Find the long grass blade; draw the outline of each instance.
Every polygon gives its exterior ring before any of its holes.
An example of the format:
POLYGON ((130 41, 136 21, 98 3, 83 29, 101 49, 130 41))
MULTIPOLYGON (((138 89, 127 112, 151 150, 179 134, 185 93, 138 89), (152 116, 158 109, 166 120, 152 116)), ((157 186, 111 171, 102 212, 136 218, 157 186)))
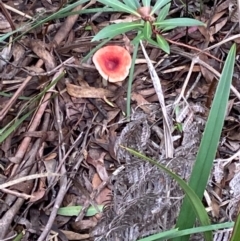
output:
MULTIPOLYGON (((233 74, 236 52, 236 45, 234 44, 231 48, 227 57, 217 89, 215 95, 213 102, 206 125, 203 136, 193 169, 189 182, 189 186, 196 192, 197 196, 201 199, 207 184, 210 172, 212 168, 218 145, 221 134, 222 129, 224 122, 230 91, 231 82, 233 74)), ((192 206, 187 198, 185 198, 182 206, 176 226, 181 230, 193 227, 195 221, 196 215, 191 207, 192 206)), ((185 241, 189 239, 186 235, 185 237, 174 239, 174 241, 185 241)))
MULTIPOLYGON (((206 211, 200 199, 189 185, 177 175, 164 166, 151 159, 140 153, 130 148, 121 146, 123 148, 130 152, 132 154, 142 159, 147 161, 156 166, 164 171, 176 181, 181 187, 184 191, 188 200, 191 204, 191 208, 193 209, 195 214, 198 218, 202 226, 206 226, 210 225, 210 221, 206 211)), ((206 241, 212 241, 212 231, 208 231, 204 233, 204 234, 206 241)))

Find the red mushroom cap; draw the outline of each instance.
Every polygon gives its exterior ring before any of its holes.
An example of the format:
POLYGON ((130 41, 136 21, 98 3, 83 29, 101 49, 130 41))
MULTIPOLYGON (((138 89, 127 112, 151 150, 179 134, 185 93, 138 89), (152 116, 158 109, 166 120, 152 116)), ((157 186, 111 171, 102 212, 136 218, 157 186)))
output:
POLYGON ((129 70, 131 66, 131 56, 128 51, 124 48, 119 46, 107 46, 98 50, 93 56, 93 61, 97 69, 102 77, 110 82, 116 82, 123 81, 127 76, 129 72, 129 70))

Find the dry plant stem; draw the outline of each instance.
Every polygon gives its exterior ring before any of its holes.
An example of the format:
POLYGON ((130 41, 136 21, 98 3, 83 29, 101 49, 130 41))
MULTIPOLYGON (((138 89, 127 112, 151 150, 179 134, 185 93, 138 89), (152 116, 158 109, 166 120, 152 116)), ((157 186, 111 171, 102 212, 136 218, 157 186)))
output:
POLYGON ((162 110, 163 116, 164 136, 164 141, 166 153, 166 158, 173 158, 173 154, 174 150, 173 145, 172 134, 171 136, 172 131, 172 127, 168 117, 164 100, 164 97, 162 89, 160 82, 160 80, 154 68, 153 64, 152 64, 142 43, 142 41, 140 41, 143 53, 147 62, 151 78, 153 82, 154 88, 158 97, 159 102, 162 110))
POLYGON ((16 197, 25 199, 26 200, 34 197, 34 196, 23 193, 21 193, 11 190, 4 188, 0 190, 2 191, 0 192, 3 192, 7 194, 10 194, 16 197))
POLYGON ((9 23, 12 29, 12 31, 17 29, 16 28, 12 20, 11 16, 8 11, 5 7, 1 0, 0 1, 0 7, 5 17, 9 23))
POLYGON ((193 58, 191 62, 191 63, 187 76, 185 80, 180 94, 176 101, 173 103, 176 105, 180 102, 183 97, 188 83, 192 73, 194 65, 197 63, 196 60, 196 58, 193 58))
POLYGON ((54 173, 41 173, 39 174, 35 174, 31 175, 18 178, 0 185, 0 190, 14 185, 19 183, 34 179, 45 177, 56 176, 60 176, 60 174, 54 173))
POLYGON ((168 41, 176 46, 180 46, 185 47, 192 50, 197 51, 198 55, 199 53, 203 53, 209 57, 210 57, 218 61, 218 62, 222 62, 221 60, 212 55, 207 52, 204 51, 206 50, 203 51, 197 48, 186 44, 173 41, 174 40, 167 39, 167 41, 168 41))
POLYGON ((71 57, 69 58, 60 64, 55 68, 50 71, 49 71, 42 73, 29 72, 29 71, 23 68, 23 72, 24 71, 28 74, 32 76, 50 76, 55 73, 62 67, 67 66, 65 65, 70 64, 74 62, 74 57, 71 57))
MULTIPOLYGON (((46 225, 44 231, 39 238, 38 241, 45 240, 48 234, 51 230, 51 228, 55 220, 57 213, 58 209, 59 209, 63 199, 69 187, 70 187, 69 182, 67 179, 67 178, 63 179, 60 179, 60 185, 61 187, 56 198, 53 209, 46 225), (63 189, 62 187, 63 185, 63 189)), ((68 151, 64 156, 60 163, 56 171, 57 174, 60 170, 60 173, 66 173, 65 165, 64 164, 66 159, 70 154, 73 149, 75 147, 82 136, 82 133, 80 133, 80 134, 68 151)), ((60 119, 60 114, 58 113, 57 112, 60 112, 60 110, 57 106, 56 109, 57 121, 58 120, 60 119)), ((52 179, 49 183, 49 186, 56 180, 52 179)), ((61 129, 61 125, 59 125, 60 130, 61 129)))
POLYGON ((54 205, 47 223, 43 231, 38 239, 38 241, 45 241, 46 239, 46 238, 51 230, 53 224, 56 218, 57 213, 60 206, 65 195, 67 191, 67 181, 66 170, 65 165, 62 165, 61 169, 60 174, 63 175, 60 179, 59 185, 60 187, 56 200, 54 205))
MULTIPOLYGON (((15 203, 9 209, 5 210, 5 214, 4 215, 0 221, 0 231, 1 229, 0 236, 0 240, 5 237, 5 234, 9 232, 9 227, 11 224, 14 218, 18 212, 24 202, 24 198, 18 198, 16 202, 16 197, 11 195, 7 195, 5 199, 5 203, 11 206, 12 203, 15 203)), ((40 138, 36 140, 31 149, 27 154, 25 157, 26 161, 22 167, 22 170, 18 177, 23 177, 29 175, 29 173, 31 174, 36 173, 36 164, 35 166, 36 161, 36 157, 40 147, 42 143, 42 138, 41 140, 40 138)), ((49 124, 50 115, 51 114, 47 113, 44 115, 44 119, 42 127, 42 131, 47 131, 49 124)), ((2 206, 1 208, 1 212, 3 212, 4 210, 2 206)))
POLYGON ((214 49, 214 48, 219 46, 223 44, 238 38, 240 38, 240 34, 236 34, 238 35, 234 35, 228 38, 223 40, 216 44, 209 47, 205 49, 200 51, 199 54, 202 53, 203 53, 212 49, 214 49))
POLYGON ((186 98, 186 101, 188 99, 192 91, 196 86, 200 79, 202 75, 200 71, 196 79, 191 87, 188 91, 185 98, 186 98))
POLYGON ((2 3, 5 8, 13 12, 18 14, 31 20, 33 19, 31 16, 24 13, 6 4, 2 3))
MULTIPOLYGON (((7 232, 10 225, 13 219, 17 212, 24 202, 24 199, 18 199, 14 204, 5 214, 1 219, 5 221, 0 222, 0 226, 4 226, 0 230, 2 231, 0 234, 0 238, 3 238, 7 232)), ((78 17, 77 15, 72 15, 74 16, 70 16, 65 20, 70 24, 68 25, 66 24, 60 28, 55 37, 54 40, 58 45, 66 37, 78 17)), ((49 92, 45 95, 43 103, 38 110, 36 115, 35 115, 31 125, 29 131, 35 131, 38 126, 48 103, 50 97, 52 96, 49 92)), ((0 113, 0 122, 4 118, 8 111, 13 105, 20 94, 26 86, 29 81, 31 80, 32 76, 28 76, 21 86, 11 99, 7 105, 0 113)), ((45 240, 45 238, 48 234, 50 230, 60 204, 61 204, 62 199, 57 199, 54 208, 47 226, 44 231, 39 238, 39 240, 45 240)), ((30 137, 25 137, 20 146, 16 154, 17 160, 21 161, 27 150, 30 143, 31 139, 30 137)), ((66 190, 67 180, 66 176, 63 176, 60 181, 60 189, 59 191, 60 197, 64 197, 66 190)), ((36 64, 37 67, 41 67, 44 61, 40 60, 36 64)), ((14 166, 13 174, 17 171, 18 164, 14 166)), ((76 8, 72 11, 81 10, 81 5, 76 8)), ((63 165, 61 171, 62 174, 65 170, 63 165)), ((47 130, 48 125, 45 129, 47 130)))
MULTIPOLYGON (((192 73, 193 65, 192 67, 192 65, 199 64, 206 68, 213 73, 216 77, 220 78, 221 76, 221 74, 212 67, 205 62, 203 61, 197 56, 187 53, 183 53, 183 52, 178 50, 174 48, 171 50, 176 53, 188 58, 192 60, 192 62, 191 64, 192 68, 190 68, 189 72, 185 80, 180 94, 178 98, 174 103, 175 105, 179 103, 181 99, 184 95, 184 93, 186 89, 188 82, 192 73)), ((237 90, 233 85, 231 85, 231 89, 238 99, 240 100, 240 94, 237 90)))
MULTIPOLYGON (((73 26, 77 20, 79 15, 75 14, 77 15, 70 15, 62 25, 56 35, 54 39, 57 45, 58 46, 66 37, 69 33, 73 26)), ((82 9, 82 5, 80 5, 78 6, 72 10, 72 12, 79 11, 82 9)))
MULTIPOLYGON (((0 114, 0 121, 3 120, 3 119, 6 115, 9 110, 14 104, 15 102, 18 98, 22 92, 25 88, 28 83, 32 78, 32 76, 28 76, 24 82, 22 84, 17 90, 14 94, 10 100, 1 111, 0 114)), ((42 66, 43 62, 42 60, 39 60, 36 65, 36 67, 40 68, 42 66)))
MULTIPOLYGON (((42 105, 41 103, 34 117, 34 119, 31 124, 31 125, 28 130, 29 132, 34 131, 36 130, 40 123, 42 117, 48 104, 52 94, 51 92, 47 92, 42 101, 42 105)), ((16 159, 20 162, 25 154, 27 150, 29 145, 32 138, 30 137, 25 137, 21 143, 15 156, 16 159)), ((16 164, 13 169, 11 175, 14 175, 19 165, 20 164, 16 164)), ((54 80, 63 72, 59 72, 54 75, 53 80, 54 80)), ((54 87, 53 85, 49 91, 51 91, 54 87)), ((63 69, 60 69, 60 71, 63 71, 63 69)))
POLYGON ((240 29, 240 0, 237 0, 237 4, 238 8, 237 10, 238 14, 238 19, 239 27, 240 29))

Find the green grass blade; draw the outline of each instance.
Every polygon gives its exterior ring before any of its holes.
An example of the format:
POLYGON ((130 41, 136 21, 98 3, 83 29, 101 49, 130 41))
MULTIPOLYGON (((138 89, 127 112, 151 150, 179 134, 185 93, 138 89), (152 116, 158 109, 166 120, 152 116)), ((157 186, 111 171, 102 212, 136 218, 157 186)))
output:
POLYGON ((157 18, 157 22, 161 22, 162 21, 166 18, 168 14, 170 9, 171 3, 167 4, 163 7, 159 13, 157 18))
POLYGON ((84 14, 94 13, 101 12, 117 12, 117 11, 111 8, 103 7, 105 8, 95 8, 85 9, 77 11, 74 11, 62 13, 56 16, 56 18, 62 18, 67 17, 71 15, 74 15, 79 14, 77 15, 84 14))
MULTIPOLYGON (((137 56, 137 54, 139 46, 139 43, 140 39, 139 41, 135 43, 134 48, 132 59, 131 67, 130 70, 128 83, 127 96, 127 117, 128 121, 130 119, 131 111, 131 94, 133 79, 134 71, 135 67, 135 63, 137 56)), ((138 36, 142 36, 140 32, 138 35, 138 36)))
POLYGON ((100 42, 102 43, 99 44, 88 53, 81 61, 81 63, 83 63, 87 61, 95 52, 107 43, 113 38, 111 37, 106 39, 100 42))
MULTIPOLYGON (((151 13, 149 14, 152 15, 155 13, 165 5, 171 2, 169 1, 171 0, 157 0, 153 8, 152 9, 151 13)), ((161 14, 161 13, 162 12, 158 13, 161 14)))
MULTIPOLYGON (((218 145, 223 125, 228 102, 229 95, 235 60, 236 52, 236 45, 234 44, 231 48, 227 57, 217 89, 215 95, 206 125, 199 149, 194 167, 189 181, 189 185, 196 193, 199 198, 203 198, 203 194, 207 184, 210 172, 212 168, 218 145)), ((195 220, 196 216, 193 211, 190 204, 188 199, 185 198, 182 206, 176 226, 181 230, 193 227, 195 220)), ((184 241, 189 239, 186 236, 185 237, 174 239, 174 241, 184 241)))
POLYGON ((137 10, 131 7, 126 5, 118 0, 98 0, 98 2, 103 3, 101 4, 107 5, 120 12, 124 12, 132 14, 136 16, 139 16, 140 18, 140 14, 136 11, 137 10))
POLYGON ((171 18, 173 19, 168 19, 158 22, 156 22, 152 25, 155 25, 159 27, 161 29, 166 28, 170 29, 169 28, 183 27, 198 26, 204 26, 206 25, 202 22, 198 20, 189 18, 171 18))
POLYGON ((157 41, 157 42, 160 48, 168 54, 170 53, 170 47, 168 43, 165 39, 165 38, 158 34, 156 35, 157 41))
POLYGON ((10 127, 5 129, 0 136, 0 144, 14 131, 19 127, 22 122, 32 114, 35 110, 34 109, 28 112, 28 113, 24 115, 20 118, 19 119, 15 119, 13 123, 12 121, 10 127))
POLYGON ((151 25, 149 21, 146 21, 144 25, 143 32, 143 34, 146 39, 151 38, 152 34, 152 30, 151 25))
POLYGON ((2 41, 15 33, 23 31, 23 33, 22 33, 13 39, 13 42, 25 35, 28 32, 36 28, 41 25, 54 19, 60 18, 61 15, 67 13, 71 14, 70 11, 79 5, 83 4, 89 1, 90 0, 79 0, 71 4, 69 4, 62 8, 58 11, 47 17, 41 20, 37 19, 37 20, 33 22, 31 27, 29 27, 27 31, 24 31, 22 30, 26 28, 24 26, 19 28, 16 30, 12 32, 5 34, 2 37, 1 35, 0 41, 2 41))
MULTIPOLYGON (((206 226, 210 225, 210 221, 206 211, 200 199, 189 185, 177 175, 164 166, 151 159, 140 153, 130 148, 126 147, 121 147, 128 151, 132 154, 149 162, 156 166, 164 171, 176 181, 178 182, 178 183, 184 191, 188 200, 189 200, 190 204, 199 220, 202 226, 206 226)), ((206 241, 212 241, 212 231, 208 231, 204 233, 204 234, 206 241)))
MULTIPOLYGON (((0 130, 0 143, 1 143, 17 128, 32 112, 36 110, 34 109, 33 109, 26 114, 20 118, 18 116, 1 129, 0 130)), ((46 87, 38 94, 34 97, 27 101, 25 108, 24 107, 21 112, 20 110, 18 114, 20 117, 21 113, 22 112, 23 112, 34 102, 42 98, 43 95, 64 76, 64 72, 57 77, 57 78, 53 80, 51 84, 50 84, 46 87)))
POLYGON ((239 241, 240 235, 240 213, 238 213, 238 216, 236 221, 234 227, 230 241, 239 241))
MULTIPOLYGON (((59 208, 57 213, 58 215, 67 216, 77 216, 82 209, 84 207, 80 206, 69 206, 65 207, 59 208)), ((85 215, 85 216, 90 217, 88 216, 93 216, 99 212, 94 208, 96 207, 91 206, 90 206, 87 211, 85 215)), ((98 205, 97 208, 98 207, 100 212, 104 211, 103 210, 103 205, 98 205)))
POLYGON ((150 6, 151 0, 142 0, 143 7, 144 6, 150 6))
POLYGON ((137 10, 140 6, 139 1, 137 0, 123 0, 123 1, 125 4, 133 9, 137 10))
POLYGON ((131 22, 129 23, 121 23, 110 25, 106 27, 105 27, 95 35, 92 41, 98 41, 102 39, 108 38, 109 37, 113 37, 124 33, 133 30, 137 30, 144 26, 143 25, 142 23, 131 22))
MULTIPOLYGON (((173 238, 197 233, 201 233, 207 231, 223 229, 227 228, 231 228, 234 226, 234 222, 225 222, 227 223, 215 224, 207 226, 200 227, 196 227, 189 229, 179 231, 178 229, 174 229, 166 231, 156 234, 150 236, 142 239, 137 240, 140 241, 160 241, 168 239, 168 240, 173 238)), ((237 239, 236 241, 238 241, 237 239)))

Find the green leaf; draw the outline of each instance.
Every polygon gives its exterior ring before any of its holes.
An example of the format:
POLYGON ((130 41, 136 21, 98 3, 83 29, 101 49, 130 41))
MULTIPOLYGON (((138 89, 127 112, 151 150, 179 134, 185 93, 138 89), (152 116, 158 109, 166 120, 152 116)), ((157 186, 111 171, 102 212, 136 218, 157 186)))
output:
POLYGON ((167 16, 169 12, 171 4, 170 2, 169 4, 167 4, 163 7, 159 13, 157 20, 157 22, 163 21, 167 16))
POLYGON ((178 27, 182 27, 199 26, 204 26, 206 25, 202 22, 198 20, 189 18, 173 18, 171 19, 167 19, 159 22, 155 22, 153 25, 155 25, 161 29, 168 30, 178 27))
POLYGON ((102 39, 104 39, 110 37, 114 37, 120 34, 122 34, 129 31, 134 30, 139 30, 142 26, 143 28, 143 23, 129 22, 131 23, 121 23, 110 25, 104 28, 100 31, 97 34, 92 40, 93 41, 98 41, 102 39))
MULTIPOLYGON (((229 52, 225 63, 223 69, 222 73, 215 95, 206 125, 201 142, 194 167, 189 181, 189 185, 195 192, 199 198, 202 198, 205 189, 207 184, 210 172, 211 171, 219 142, 227 108, 230 91, 231 82, 233 74, 236 52, 236 45, 234 44, 231 48, 229 52)), ((188 200, 185 198, 178 218, 176 226, 181 230, 193 227, 195 220, 196 216, 194 213, 188 200)), ((174 239, 174 241, 179 241, 188 240, 188 237, 183 237, 174 239)))
MULTIPOLYGON (((164 171, 176 181, 181 187, 184 191, 188 200, 191 204, 191 206, 194 210, 195 214, 198 218, 202 226, 206 226, 210 225, 210 221, 207 213, 201 201, 192 188, 188 186, 188 184, 177 175, 164 166, 151 159, 140 153, 130 148, 121 146, 123 148, 130 152, 132 154, 142 159, 147 161, 156 166, 164 171)), ((212 241, 212 232, 209 231, 204 233, 204 234, 206 241, 212 241)))
POLYGON ((239 241, 240 233, 240 214, 238 213, 237 219, 234 226, 232 234, 230 241, 239 241))
POLYGON ((64 72, 57 77, 57 78, 53 80, 51 84, 50 84, 46 87, 38 94, 34 97, 27 101, 27 103, 25 103, 25 107, 21 110, 23 111, 25 111, 27 108, 31 110, 28 113, 24 115, 20 118, 18 117, 21 115, 21 111, 17 114, 19 115, 17 116, 1 129, 0 130, 0 143, 2 143, 12 132, 16 130, 21 123, 28 117, 29 117, 32 112, 36 110, 35 109, 31 107, 31 104, 38 100, 40 100, 47 91, 53 86, 64 76, 64 72))
MULTIPOLYGON (((132 61, 129 73, 128 85, 127 92, 127 106, 126 110, 127 114, 127 120, 130 120, 131 110, 131 101, 132 85, 134 79, 134 75, 135 65, 136 60, 139 47, 140 40, 134 44, 134 48, 132 56, 132 61)), ((142 34, 139 30, 138 35, 142 35, 142 34)))
MULTIPOLYGON (((152 235, 145 238, 140 239, 137 241, 152 241, 169 240, 173 238, 174 238, 186 235, 192 234, 206 232, 204 231, 217 230, 227 228, 232 228, 234 224, 234 222, 227 222, 225 223, 215 224, 207 226, 196 227, 189 229, 179 231, 178 229, 174 229, 166 231, 161 232, 157 234, 152 235)), ((235 241, 239 241, 239 238, 238 240, 235 241)))
POLYGON ((162 50, 168 54, 170 53, 170 47, 168 43, 165 38, 158 34, 156 35, 157 41, 157 42, 159 46, 162 50))
POLYGON ((166 42, 165 46, 163 43, 159 44, 159 43, 154 40, 150 38, 145 38, 145 40, 154 46, 156 46, 158 48, 160 47, 162 50, 168 54, 170 53, 170 48, 166 40, 164 38, 162 41, 163 42, 165 40, 166 42))
POLYGON ((119 12, 124 12, 128 13, 141 17, 139 13, 137 12, 135 8, 133 8, 130 6, 128 6, 118 0, 96 0, 99 2, 105 5, 107 5, 111 7, 116 10, 121 11, 119 12))
MULTIPOLYGON (((69 206, 65 207, 59 208, 57 213, 58 215, 67 216, 77 216, 80 212, 82 210, 82 206, 69 206)), ((92 206, 90 207, 89 207, 87 211, 85 216, 93 216, 99 212, 92 206)), ((98 207, 100 212, 104 211, 103 210, 103 205, 99 205, 96 207, 98 207)))
POLYGON ((138 0, 123 0, 123 1, 125 4, 133 9, 137 10, 140 6, 140 4, 138 0))
POLYGON ((234 226, 232 234, 230 241, 239 241, 240 233, 240 213, 238 213, 237 219, 234 226))
POLYGON ((151 0, 142 0, 143 7, 144 6, 150 6, 151 0))
POLYGON ((143 32, 144 37, 147 38, 151 38, 152 32, 152 30, 151 25, 149 21, 146 21, 144 25, 143 32))
POLYGON ((2 133, 0 136, 0 143, 2 143, 12 132, 16 130, 25 119, 29 117, 32 113, 33 111, 34 113, 35 109, 30 110, 27 114, 26 114, 21 117, 22 118, 17 119, 17 118, 13 121, 9 122, 7 126, 2 129, 0 129, 0 133, 1 131, 2 133))
POLYGON ((171 5, 170 1, 172 0, 159 0, 157 1, 156 2, 153 8, 152 9, 151 13, 149 14, 152 15, 155 13, 161 8, 165 5, 169 3, 171 5))
POLYGON ((141 33, 137 35, 131 42, 134 46, 140 42, 140 40, 143 40, 144 38, 144 37, 143 33, 141 33))

